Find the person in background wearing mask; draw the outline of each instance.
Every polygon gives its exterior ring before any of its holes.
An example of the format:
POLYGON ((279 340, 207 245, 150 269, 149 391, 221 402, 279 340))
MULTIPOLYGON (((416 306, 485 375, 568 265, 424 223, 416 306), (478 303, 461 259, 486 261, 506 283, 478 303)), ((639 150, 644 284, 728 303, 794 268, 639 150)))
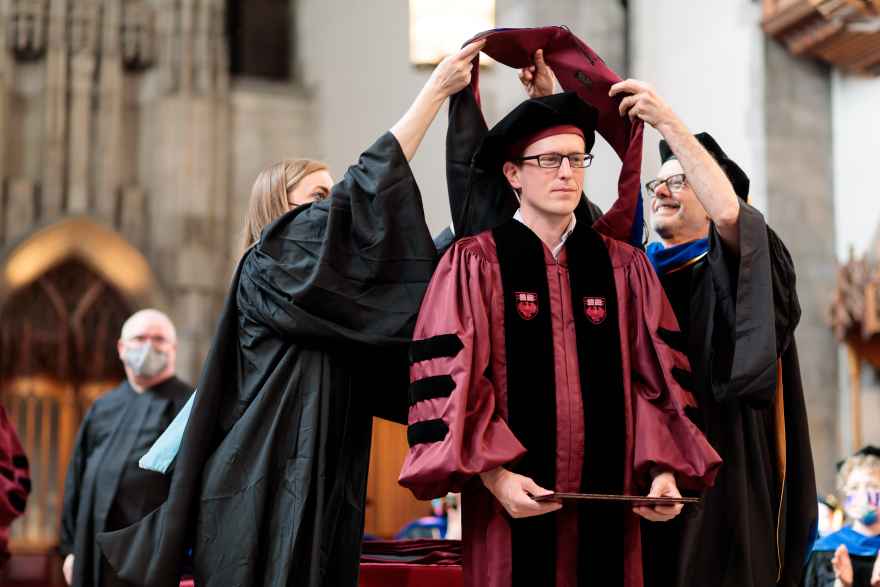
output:
POLYGON ((877 555, 880 550, 880 447, 866 446, 840 464, 838 475, 838 488, 844 499, 844 510, 850 523, 839 530, 816 541, 806 567, 805 587, 880 587, 880 560, 877 555))
POLYGON ((180 410, 192 392, 192 387, 175 376, 177 338, 174 325, 166 315, 154 309, 137 311, 124 323, 117 346, 126 374, 126 381, 94 402, 82 422, 70 460, 65 484, 60 552, 63 558, 63 574, 68 584, 80 587, 124 586, 130 584, 119 579, 103 558, 95 540, 96 533, 127 527, 156 508, 166 499, 170 477, 138 468, 138 461, 180 410))

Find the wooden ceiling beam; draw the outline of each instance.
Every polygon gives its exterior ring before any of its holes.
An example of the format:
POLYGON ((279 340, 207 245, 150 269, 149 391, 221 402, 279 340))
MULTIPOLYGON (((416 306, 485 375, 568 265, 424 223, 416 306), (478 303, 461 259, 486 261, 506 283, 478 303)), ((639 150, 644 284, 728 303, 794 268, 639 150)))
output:
POLYGON ((793 55, 820 59, 848 72, 876 75, 877 65, 880 60, 880 0, 764 0, 764 15, 761 27, 766 33, 784 44, 793 55))

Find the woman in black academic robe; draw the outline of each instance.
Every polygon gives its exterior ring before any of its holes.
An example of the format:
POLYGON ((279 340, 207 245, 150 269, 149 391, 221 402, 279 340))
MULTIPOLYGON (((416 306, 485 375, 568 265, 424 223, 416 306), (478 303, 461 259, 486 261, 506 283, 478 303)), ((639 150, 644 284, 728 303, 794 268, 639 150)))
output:
POLYGON ((98 536, 104 553, 123 578, 147 586, 166 587, 177 581, 187 549, 192 548, 195 582, 204 587, 272 585, 353 586, 357 581, 371 434, 370 403, 381 394, 400 393, 404 404, 407 379, 406 346, 437 255, 425 222, 420 195, 408 163, 445 98, 469 83, 471 61, 482 45, 475 42, 441 63, 403 118, 361 155, 325 200, 298 207, 269 225, 240 262, 198 388, 198 393, 175 466, 168 501, 134 527, 98 536))

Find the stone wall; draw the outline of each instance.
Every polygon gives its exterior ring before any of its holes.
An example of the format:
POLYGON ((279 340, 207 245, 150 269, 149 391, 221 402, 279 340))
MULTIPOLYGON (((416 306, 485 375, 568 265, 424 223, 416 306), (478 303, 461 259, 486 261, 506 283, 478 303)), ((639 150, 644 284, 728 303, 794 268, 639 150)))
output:
POLYGON ((210 341, 234 262, 243 212, 251 181, 259 169, 314 142, 309 100, 290 83, 261 84, 229 79, 224 0, 55 0, 0 2, 0 138, 0 261, 36 229, 72 216, 85 216, 119 233, 145 256, 156 278, 149 295, 136 302, 160 305, 176 322, 180 339, 178 363, 180 375, 195 382, 210 341))

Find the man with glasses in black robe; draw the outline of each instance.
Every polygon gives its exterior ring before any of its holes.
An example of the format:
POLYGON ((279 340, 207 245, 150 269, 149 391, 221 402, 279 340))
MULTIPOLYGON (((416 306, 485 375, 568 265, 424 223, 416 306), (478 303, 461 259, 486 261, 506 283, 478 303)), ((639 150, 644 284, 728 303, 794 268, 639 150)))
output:
POLYGON ((644 525, 647 585, 658 587, 708 585, 739 587, 793 586, 799 583, 817 519, 816 491, 803 390, 793 333, 800 316, 792 259, 779 237, 768 227, 761 213, 748 203, 749 178, 707 132, 694 136, 651 86, 633 79, 612 86, 611 95, 625 95, 620 106, 621 115, 642 119, 663 134, 660 150, 663 163, 655 179, 646 185, 651 199, 652 225, 661 242, 650 244, 647 251, 672 305, 682 333, 669 343, 687 353, 693 370, 691 386, 698 404, 692 415, 724 462, 714 486, 705 493, 702 508, 665 525, 644 525))

